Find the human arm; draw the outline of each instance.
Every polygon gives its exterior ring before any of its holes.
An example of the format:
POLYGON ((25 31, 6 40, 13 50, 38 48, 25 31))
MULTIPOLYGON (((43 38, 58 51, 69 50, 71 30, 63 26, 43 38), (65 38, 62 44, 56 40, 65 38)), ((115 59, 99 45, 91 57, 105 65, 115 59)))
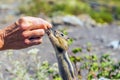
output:
POLYGON ((19 19, 19 20, 12 24, 1 30, 0 31, 0 50, 13 49, 20 49, 28 47, 35 45, 37 45, 41 43, 42 42, 42 38, 45 33, 45 30, 49 28, 51 28, 51 24, 44 20, 40 18, 30 17, 23 17, 19 19))

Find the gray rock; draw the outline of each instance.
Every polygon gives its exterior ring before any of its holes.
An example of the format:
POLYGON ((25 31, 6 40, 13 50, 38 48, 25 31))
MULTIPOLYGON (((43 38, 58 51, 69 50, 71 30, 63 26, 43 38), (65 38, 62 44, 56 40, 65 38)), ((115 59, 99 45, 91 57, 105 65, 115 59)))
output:
POLYGON ((63 18, 63 22, 66 24, 78 26, 83 26, 84 25, 83 21, 82 21, 78 18, 75 16, 68 16, 70 15, 66 16, 63 18))
POLYGON ((110 80, 110 79, 102 77, 97 80, 110 80))
POLYGON ((53 17, 52 20, 52 24, 55 25, 59 25, 64 24, 63 21, 63 17, 61 16, 55 16, 57 17, 53 17))
POLYGON ((84 14, 80 15, 79 16, 79 17, 84 23, 86 27, 95 27, 97 24, 95 20, 90 17, 90 15, 84 14))
POLYGON ((76 16, 72 16, 66 15, 68 16, 54 16, 51 21, 52 21, 52 24, 55 25, 61 25, 65 24, 75 26, 83 26, 84 25, 83 21, 82 21, 78 18, 76 16))
POLYGON ((2 4, 0 5, 0 9, 7 10, 7 9, 11 9, 11 6, 10 5, 2 4))
POLYGON ((107 47, 115 49, 120 49, 120 40, 115 40, 111 42, 107 45, 107 47))
POLYGON ((99 40, 101 43, 105 43, 109 40, 105 37, 107 36, 102 35, 100 36, 96 35, 95 38, 95 40, 99 40))

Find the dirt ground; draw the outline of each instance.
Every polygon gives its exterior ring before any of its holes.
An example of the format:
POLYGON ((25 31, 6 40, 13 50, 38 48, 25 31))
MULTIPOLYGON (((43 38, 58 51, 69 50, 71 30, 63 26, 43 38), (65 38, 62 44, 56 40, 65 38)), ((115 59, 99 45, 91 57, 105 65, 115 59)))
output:
MULTIPOLYGON (((83 52, 81 52, 85 54, 88 53, 85 48, 86 48, 87 44, 87 43, 91 43, 92 47, 92 51, 89 53, 94 53, 100 55, 106 53, 110 54, 111 55, 116 59, 119 59, 120 55, 119 54, 119 49, 114 50, 110 48, 107 48, 106 45, 107 45, 112 41, 116 40, 120 40, 119 36, 120 34, 120 27, 114 24, 110 24, 105 27, 88 27, 72 26, 67 26, 68 30, 67 29, 68 33, 68 36, 73 38, 74 39, 75 39, 72 45, 70 46, 69 50, 70 52, 73 48, 77 47, 81 47, 83 48, 83 52)), ((2 1, 1 1, 0 12, 0 28, 3 28, 16 20, 21 16, 19 15, 15 15, 17 14, 17 10, 19 10, 15 7, 18 6, 19 2, 18 0, 18 2, 14 2, 14 0, 10 0, 10 2, 5 2, 4 0, 2 1)), ((39 50, 39 55, 42 56, 42 60, 46 60, 46 59, 50 61, 51 62, 56 61, 53 48, 50 42, 47 37, 48 36, 44 36, 44 39, 42 44, 40 45, 31 47, 26 49, 18 50, 14 50, 13 52, 18 55, 20 55, 17 53, 21 53, 26 52, 31 49, 36 48, 40 49, 39 50)), ((66 25, 60 25, 64 28, 66 28, 66 25)), ((1 51, 0 53, 2 54, 5 51, 1 51)))
MULTIPOLYGON (((116 62, 118 62, 120 59, 120 53, 119 55, 120 49, 114 49, 105 47, 112 41, 116 40, 120 40, 120 26, 113 24, 109 24, 109 25, 102 27, 89 27, 83 26, 85 27, 75 26, 60 25, 58 25, 63 27, 61 28, 67 28, 68 36, 74 39, 74 41, 72 45, 69 48, 68 52, 71 52, 72 49, 77 47, 81 47, 83 49, 80 55, 89 54, 97 54, 99 56, 106 53, 110 55, 114 60, 116 62), (86 50, 88 43, 90 43, 92 47, 91 52, 89 52, 86 50)), ((41 56, 41 61, 47 60, 51 63, 57 62, 56 61, 56 59, 54 50, 47 36, 46 34, 43 38, 43 43, 39 45, 24 49, 18 50, 13 50, 14 56, 13 58, 16 58, 21 61, 22 57, 29 55, 28 54, 22 55, 20 54, 26 53, 30 50, 35 48, 39 49, 38 56, 41 56)), ((1 8, 0 6, 0 28, 4 28, 4 27, 18 19, 20 16, 21 15, 16 15, 17 11, 18 10, 14 7, 17 5, 14 5, 10 4, 9 6, 4 4, 1 8)), ((3 54, 7 51, 0 51, 0 57, 1 55, 0 61, 2 61, 7 62, 4 64, 8 64, 8 62, 4 56, 1 54, 3 54)), ((56 29, 58 29, 57 26, 56 29)))

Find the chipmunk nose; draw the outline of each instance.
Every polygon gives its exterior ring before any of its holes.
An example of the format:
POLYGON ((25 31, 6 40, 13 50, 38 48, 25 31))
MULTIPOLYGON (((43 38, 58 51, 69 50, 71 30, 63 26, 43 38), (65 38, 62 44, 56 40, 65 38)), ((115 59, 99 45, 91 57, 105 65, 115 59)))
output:
POLYGON ((55 33, 58 31, 54 30, 55 33))

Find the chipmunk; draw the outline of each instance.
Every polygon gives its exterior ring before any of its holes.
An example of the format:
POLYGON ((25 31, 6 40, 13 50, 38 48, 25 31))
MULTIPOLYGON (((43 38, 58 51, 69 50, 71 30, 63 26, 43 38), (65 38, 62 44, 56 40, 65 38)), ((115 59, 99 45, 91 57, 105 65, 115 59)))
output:
POLYGON ((76 80, 75 77, 73 66, 68 56, 67 49, 68 51, 68 44, 66 39, 63 33, 62 33, 58 31, 53 31, 49 29, 47 30, 46 31, 46 32, 55 50, 58 63, 59 71, 61 76, 63 80, 76 80))

